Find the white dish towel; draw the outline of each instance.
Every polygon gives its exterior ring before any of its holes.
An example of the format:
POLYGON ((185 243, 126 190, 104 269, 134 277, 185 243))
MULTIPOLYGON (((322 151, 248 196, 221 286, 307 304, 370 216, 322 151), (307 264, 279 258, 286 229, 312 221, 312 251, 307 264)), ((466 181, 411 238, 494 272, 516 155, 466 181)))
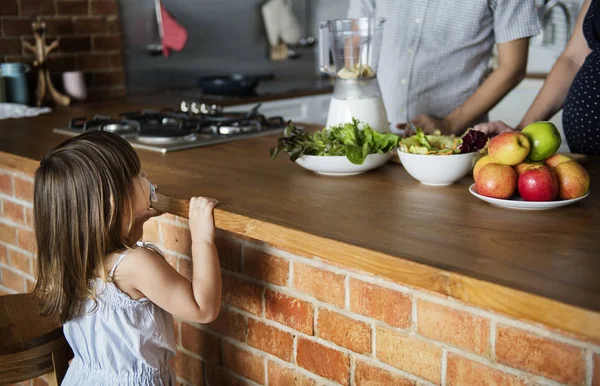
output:
POLYGON ((32 107, 24 105, 13 103, 0 103, 0 119, 2 119, 32 117, 42 114, 48 113, 52 111, 49 107, 32 107))

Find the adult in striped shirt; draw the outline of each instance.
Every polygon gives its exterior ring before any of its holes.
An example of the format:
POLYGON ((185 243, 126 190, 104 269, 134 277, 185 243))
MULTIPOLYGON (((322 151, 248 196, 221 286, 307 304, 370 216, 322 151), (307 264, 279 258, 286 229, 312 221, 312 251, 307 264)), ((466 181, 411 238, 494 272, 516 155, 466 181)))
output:
POLYGON ((348 17, 383 17, 388 19, 384 28, 378 77, 386 110, 392 125, 402 129, 410 121, 427 132, 439 129, 446 134, 460 134, 477 123, 487 121, 487 113, 524 78, 526 70, 529 38, 539 33, 540 25, 533 0, 350 0, 348 17), (489 65, 495 43, 498 50, 498 65, 490 74, 489 65))

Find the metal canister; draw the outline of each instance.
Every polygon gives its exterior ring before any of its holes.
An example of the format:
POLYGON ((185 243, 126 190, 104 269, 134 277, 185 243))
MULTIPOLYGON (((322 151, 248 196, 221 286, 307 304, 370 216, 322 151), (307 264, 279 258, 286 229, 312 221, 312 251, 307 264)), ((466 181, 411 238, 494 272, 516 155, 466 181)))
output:
POLYGON ((28 105, 30 101, 29 97, 28 82, 26 73, 29 71, 29 66, 22 63, 4 63, 0 65, 0 71, 4 80, 5 89, 7 102, 28 105))

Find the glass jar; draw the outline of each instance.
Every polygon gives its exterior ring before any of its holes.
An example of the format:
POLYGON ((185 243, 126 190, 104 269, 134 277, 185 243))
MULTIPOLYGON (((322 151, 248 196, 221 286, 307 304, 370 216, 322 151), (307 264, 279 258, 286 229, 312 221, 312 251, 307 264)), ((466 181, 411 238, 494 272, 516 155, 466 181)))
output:
POLYGON ((0 71, 4 80, 6 96, 6 101, 10 103, 16 103, 25 105, 29 105, 29 93, 27 75, 26 73, 29 71, 29 66, 22 63, 4 63, 0 65, 0 71))

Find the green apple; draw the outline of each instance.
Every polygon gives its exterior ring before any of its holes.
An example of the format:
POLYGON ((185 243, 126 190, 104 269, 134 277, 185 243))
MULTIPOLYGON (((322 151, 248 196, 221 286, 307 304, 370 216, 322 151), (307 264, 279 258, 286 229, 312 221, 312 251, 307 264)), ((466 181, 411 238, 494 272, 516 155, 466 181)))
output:
POLYGON ((561 137, 559 131, 553 123, 546 121, 542 121, 538 122, 535 122, 525 127, 522 131, 528 138, 531 144, 531 149, 527 160, 534 161, 542 161, 549 158, 557 151, 561 144, 561 137))

